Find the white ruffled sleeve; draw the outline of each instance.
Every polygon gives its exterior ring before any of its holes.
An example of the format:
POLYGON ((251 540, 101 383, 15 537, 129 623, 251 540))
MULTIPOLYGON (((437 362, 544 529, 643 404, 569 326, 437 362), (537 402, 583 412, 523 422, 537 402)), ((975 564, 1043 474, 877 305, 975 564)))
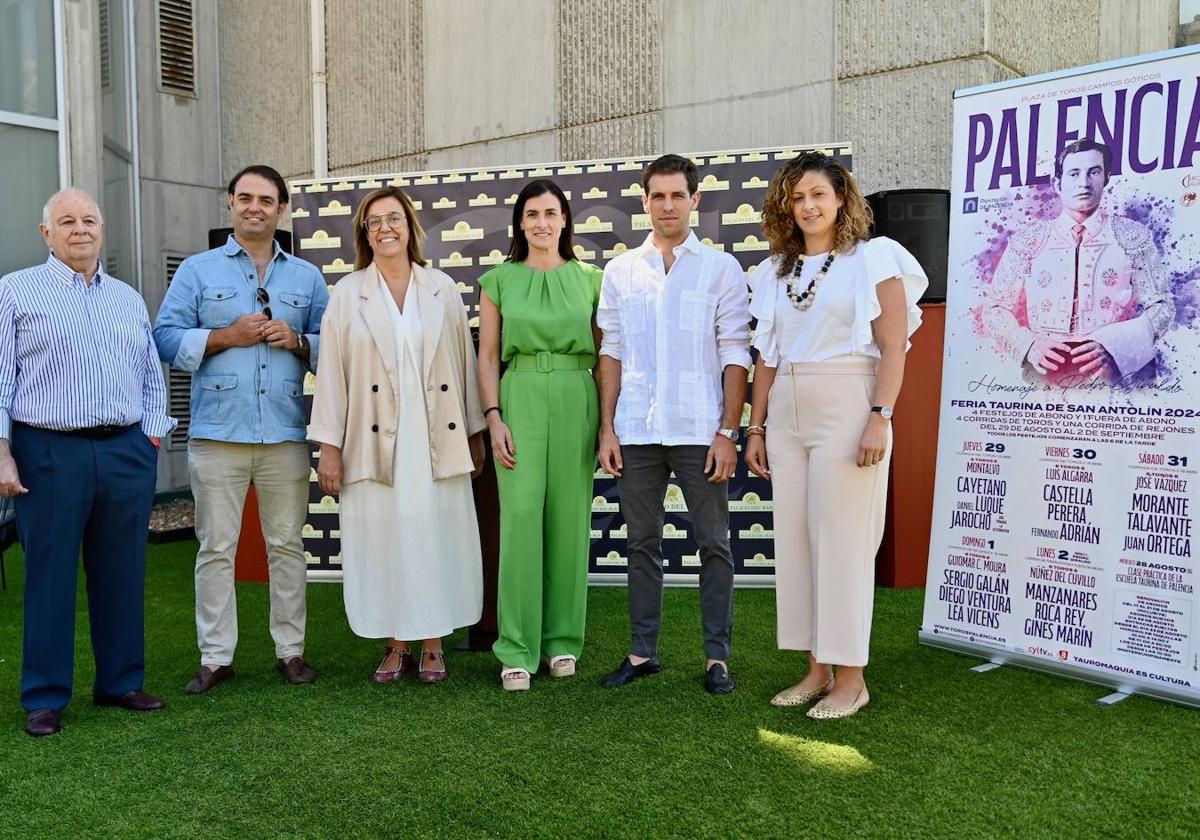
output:
POLYGON ((775 311, 778 294, 777 259, 773 256, 761 261, 750 274, 748 280, 751 291, 750 315, 757 321, 751 344, 767 367, 778 367, 780 355, 777 333, 775 311))
MULTIPOLYGON (((892 239, 880 236, 862 243, 865 270, 859 280, 862 285, 856 298, 856 315, 854 327, 855 352, 861 352, 875 344, 871 323, 883 312, 877 294, 877 284, 894 277, 900 278, 903 285, 907 310, 907 337, 911 337, 921 324, 922 313, 917 303, 928 286, 928 279, 922 267, 908 250, 892 239)), ((906 349, 911 348, 911 342, 907 342, 906 349)))

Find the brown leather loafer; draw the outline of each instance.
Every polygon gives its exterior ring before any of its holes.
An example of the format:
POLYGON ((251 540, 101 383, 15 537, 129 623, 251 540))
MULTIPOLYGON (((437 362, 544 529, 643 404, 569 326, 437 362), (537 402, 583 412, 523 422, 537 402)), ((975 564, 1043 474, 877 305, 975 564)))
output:
POLYGON ((39 709, 28 712, 25 730, 30 736, 41 737, 56 734, 61 731, 61 712, 49 709, 39 709))
POLYGON ((166 704, 164 700, 140 689, 121 695, 115 695, 93 694, 93 703, 97 706, 115 706, 131 711, 142 712, 157 711, 165 708, 166 704))
POLYGON ((287 682, 294 685, 314 683, 316 677, 315 670, 300 655, 285 659, 277 659, 276 669, 282 673, 287 682))
POLYGON ((219 683, 234 678, 234 673, 232 666, 203 666, 193 675, 184 688, 185 693, 189 695, 198 695, 206 693, 212 689, 219 683))

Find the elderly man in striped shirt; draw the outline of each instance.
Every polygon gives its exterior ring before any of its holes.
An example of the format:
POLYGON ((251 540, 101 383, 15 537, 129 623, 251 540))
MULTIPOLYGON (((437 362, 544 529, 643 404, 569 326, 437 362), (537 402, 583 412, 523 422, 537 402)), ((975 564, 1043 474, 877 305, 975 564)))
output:
POLYGON ((55 734, 72 691, 77 565, 82 547, 95 663, 94 704, 140 711, 163 709, 164 701, 144 692, 144 590, 146 535, 155 486, 159 439, 173 429, 176 421, 166 414, 166 391, 145 305, 137 291, 105 273, 99 260, 104 222, 96 203, 85 193, 70 188, 55 195, 46 204, 40 229, 51 253, 45 263, 0 278, 0 495, 15 497, 18 530, 25 555, 24 632, 21 701, 28 714, 25 731, 34 736, 55 734))

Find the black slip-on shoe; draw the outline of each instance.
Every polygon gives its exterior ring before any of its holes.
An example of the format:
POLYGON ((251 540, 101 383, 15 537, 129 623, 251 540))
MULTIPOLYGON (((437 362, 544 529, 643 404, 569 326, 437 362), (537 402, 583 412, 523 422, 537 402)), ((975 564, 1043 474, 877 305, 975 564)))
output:
POLYGON ((622 687, 639 678, 658 673, 662 668, 657 658, 653 657, 640 664, 635 665, 626 656, 617 668, 605 676, 602 680, 602 686, 608 688, 622 687))
POLYGON ((714 663, 707 671, 705 679, 705 690, 711 694, 730 694, 734 690, 735 682, 724 665, 720 663, 714 663))

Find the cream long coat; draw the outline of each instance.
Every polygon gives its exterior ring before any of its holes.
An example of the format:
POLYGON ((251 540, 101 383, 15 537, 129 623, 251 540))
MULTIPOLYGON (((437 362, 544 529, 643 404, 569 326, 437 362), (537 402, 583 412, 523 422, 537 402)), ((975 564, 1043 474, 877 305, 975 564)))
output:
POLYGON ((344 277, 334 286, 323 321, 321 354, 308 440, 341 448, 345 483, 369 480, 392 486, 399 400, 422 400, 428 420, 430 453, 435 480, 471 472, 473 468, 467 437, 486 428, 477 386, 477 362, 462 298, 454 281, 442 271, 414 265, 412 276, 421 316, 424 390, 419 393, 400 393, 395 339, 386 299, 387 290, 374 264, 344 277))

